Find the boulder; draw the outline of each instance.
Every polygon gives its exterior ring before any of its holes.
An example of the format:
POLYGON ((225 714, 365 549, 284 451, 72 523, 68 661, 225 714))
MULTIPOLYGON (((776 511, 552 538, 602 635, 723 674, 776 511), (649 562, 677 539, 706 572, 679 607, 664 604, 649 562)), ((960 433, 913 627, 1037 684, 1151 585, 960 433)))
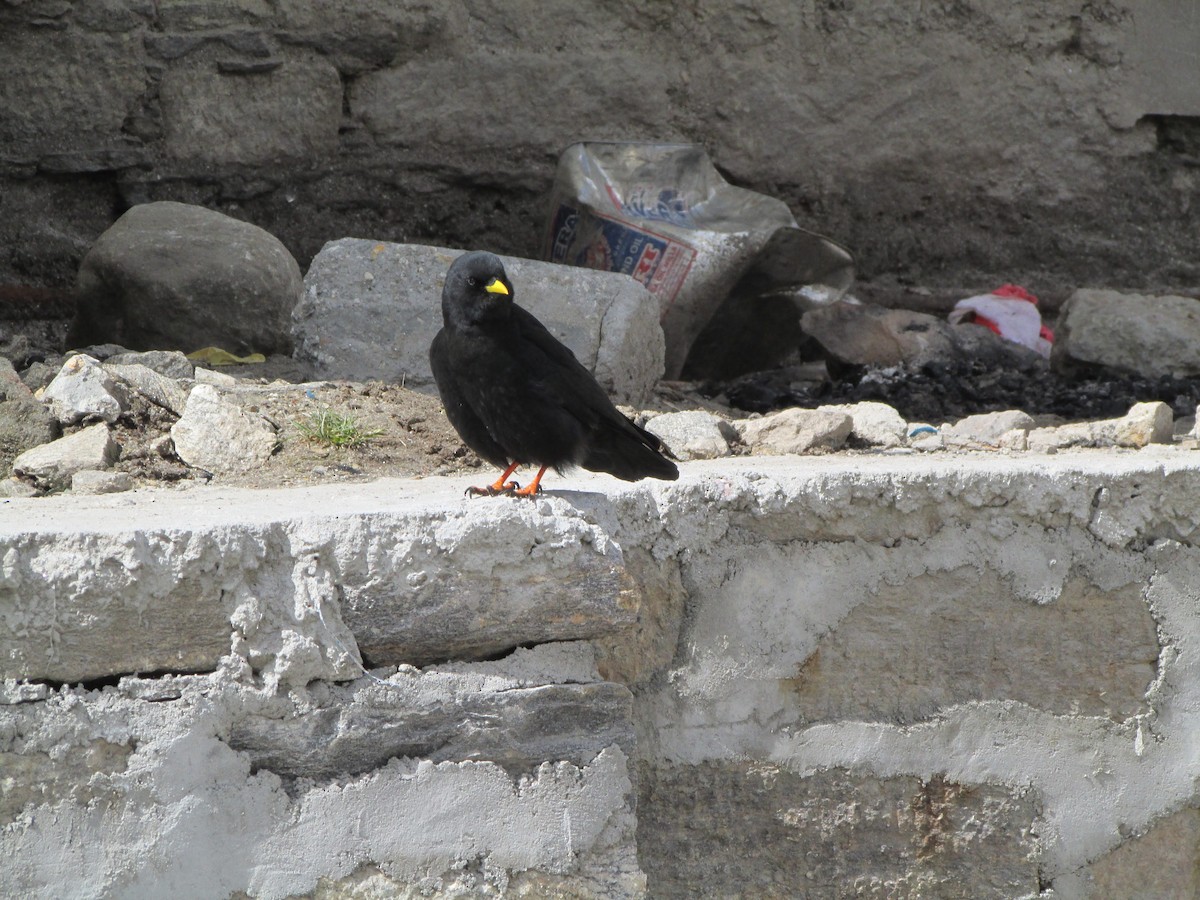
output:
POLYGON ((133 207, 97 239, 81 264, 77 280, 78 308, 71 336, 72 344, 115 340, 134 350, 177 349, 189 351, 212 344, 238 354, 290 352, 287 318, 300 295, 302 282, 299 266, 283 244, 263 229, 204 208, 175 202, 156 202, 133 207))
POLYGON ((170 432, 177 454, 187 465, 215 473, 235 473, 249 470, 265 462, 279 445, 274 427, 263 417, 244 411, 236 404, 224 399, 212 385, 198 383, 190 392, 181 418, 172 427, 170 432))
MULTIPOLYGON (((420 388, 432 385, 428 347, 442 324, 440 296, 446 270, 461 251, 426 246, 394 244, 344 238, 327 244, 314 259, 304 281, 304 296, 292 315, 296 358, 313 366, 315 378, 357 380, 382 379, 420 388)), ((658 301, 629 276, 510 257, 502 257, 517 302, 538 317, 554 335, 564 342, 618 402, 640 405, 664 370, 664 340, 658 320, 658 301)))
POLYGON ((1167 295, 1152 296, 1107 290, 1079 289, 1070 296, 1060 312, 1051 360, 1056 370, 1067 371, 1099 367, 1133 373, 1152 378, 1167 376, 1192 377, 1200 374, 1200 301, 1187 297, 1167 295))

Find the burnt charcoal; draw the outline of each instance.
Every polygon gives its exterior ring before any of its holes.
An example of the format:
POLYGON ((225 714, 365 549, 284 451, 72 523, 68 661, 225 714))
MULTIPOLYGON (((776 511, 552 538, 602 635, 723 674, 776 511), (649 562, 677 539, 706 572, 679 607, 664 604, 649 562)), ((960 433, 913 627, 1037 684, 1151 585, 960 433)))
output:
POLYGON ((732 407, 763 413, 791 406, 811 408, 830 403, 851 403, 869 400, 888 403, 908 420, 938 422, 979 413, 1013 409, 1036 415, 1053 414, 1069 421, 1121 417, 1137 402, 1162 401, 1170 405, 1176 417, 1194 415, 1200 402, 1200 378, 1149 377, 1111 373, 1093 373, 1087 378, 1070 378, 1037 366, 1001 371, 977 363, 935 361, 914 369, 899 367, 866 370, 850 378, 836 378, 819 385, 798 386, 790 382, 785 369, 747 374, 724 386, 711 386, 708 392, 715 394, 723 390, 732 407))

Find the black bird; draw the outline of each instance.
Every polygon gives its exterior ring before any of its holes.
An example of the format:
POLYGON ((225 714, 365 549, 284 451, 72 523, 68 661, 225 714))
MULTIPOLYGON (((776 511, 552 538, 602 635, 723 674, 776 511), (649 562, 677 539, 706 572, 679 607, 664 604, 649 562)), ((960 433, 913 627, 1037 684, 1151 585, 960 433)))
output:
POLYGON ((498 257, 488 252, 470 252, 458 257, 448 270, 442 294, 443 326, 429 348, 431 367, 448 418, 464 442, 482 458, 502 469, 504 474, 486 488, 469 488, 469 494, 535 496, 547 467, 561 472, 577 465, 628 481, 649 477, 676 480, 679 472, 663 442, 619 413, 587 368, 531 314, 515 304, 512 286, 498 257), (507 478, 523 463, 541 467, 531 483, 524 488, 507 478))

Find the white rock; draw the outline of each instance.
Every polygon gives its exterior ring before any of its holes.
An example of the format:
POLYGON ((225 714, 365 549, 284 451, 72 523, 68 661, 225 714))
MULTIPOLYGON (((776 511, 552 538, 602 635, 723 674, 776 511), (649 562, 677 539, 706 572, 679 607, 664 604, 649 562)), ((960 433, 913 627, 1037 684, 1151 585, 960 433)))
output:
POLYGON ((1111 422, 1111 437, 1114 444, 1120 447, 1140 448, 1152 443, 1171 443, 1173 438, 1173 428, 1174 420, 1172 410, 1166 403, 1159 401, 1136 403, 1125 416, 1111 422))
POLYGON ((899 446, 903 444, 907 429, 907 423, 894 408, 887 404, 871 401, 864 401, 853 404, 838 404, 821 407, 824 409, 843 412, 851 416, 852 422, 851 437, 873 446, 888 448, 899 446))
POLYGON ((124 387, 105 371, 97 359, 83 354, 79 354, 69 358, 49 385, 45 388, 42 399, 50 404, 51 412, 64 425, 74 424, 88 417, 98 417, 111 424, 128 408, 128 398, 124 387))
POLYGON ((727 431, 733 432, 732 426, 708 412, 696 410, 662 414, 651 419, 645 427, 649 431, 662 439, 667 446, 680 460, 710 459, 729 455, 729 445, 726 435, 727 431))
POLYGON ((122 492, 133 488, 133 480, 129 475, 123 472, 117 472, 93 470, 82 470, 71 476, 71 491, 77 494, 89 494, 93 495, 122 492))
POLYGON ((1097 442, 1097 436, 1092 423, 1070 423, 1058 426, 1039 427, 1031 429, 1027 434, 1027 450, 1045 452, 1074 447, 1094 446, 1097 442))
POLYGON ((1001 446, 1001 441, 1007 433, 1016 430, 1027 432, 1035 427, 1035 420, 1028 414, 1019 410, 1010 410, 968 416, 942 431, 947 446, 955 447, 968 446, 978 446, 993 447, 1001 446))
POLYGON ((792 408, 758 419, 745 420, 733 424, 742 438, 755 455, 803 453, 816 449, 837 449, 845 443, 852 429, 852 419, 848 414, 825 408, 813 410, 809 409, 792 408))
POLYGON ((276 449, 279 441, 274 429, 263 417, 248 413, 235 404, 223 399, 212 385, 198 383, 190 393, 182 416, 170 431, 177 455, 188 465, 216 473, 229 473, 246 471, 262 464, 276 449))
POLYGON ((13 473, 35 480, 40 486, 53 490, 67 488, 74 473, 87 469, 101 469, 110 467, 120 455, 120 446, 112 437, 106 424, 98 423, 54 441, 31 449, 20 455, 13 462, 13 473))

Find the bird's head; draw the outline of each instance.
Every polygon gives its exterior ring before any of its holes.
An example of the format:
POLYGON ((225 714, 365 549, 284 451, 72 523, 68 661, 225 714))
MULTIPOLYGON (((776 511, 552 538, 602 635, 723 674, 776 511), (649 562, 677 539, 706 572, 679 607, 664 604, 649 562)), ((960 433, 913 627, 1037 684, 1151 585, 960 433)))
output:
POLYGON ((456 259, 448 270, 442 293, 443 314, 447 324, 474 324, 506 317, 510 314, 513 292, 500 259, 492 253, 477 251, 464 254, 456 259))

